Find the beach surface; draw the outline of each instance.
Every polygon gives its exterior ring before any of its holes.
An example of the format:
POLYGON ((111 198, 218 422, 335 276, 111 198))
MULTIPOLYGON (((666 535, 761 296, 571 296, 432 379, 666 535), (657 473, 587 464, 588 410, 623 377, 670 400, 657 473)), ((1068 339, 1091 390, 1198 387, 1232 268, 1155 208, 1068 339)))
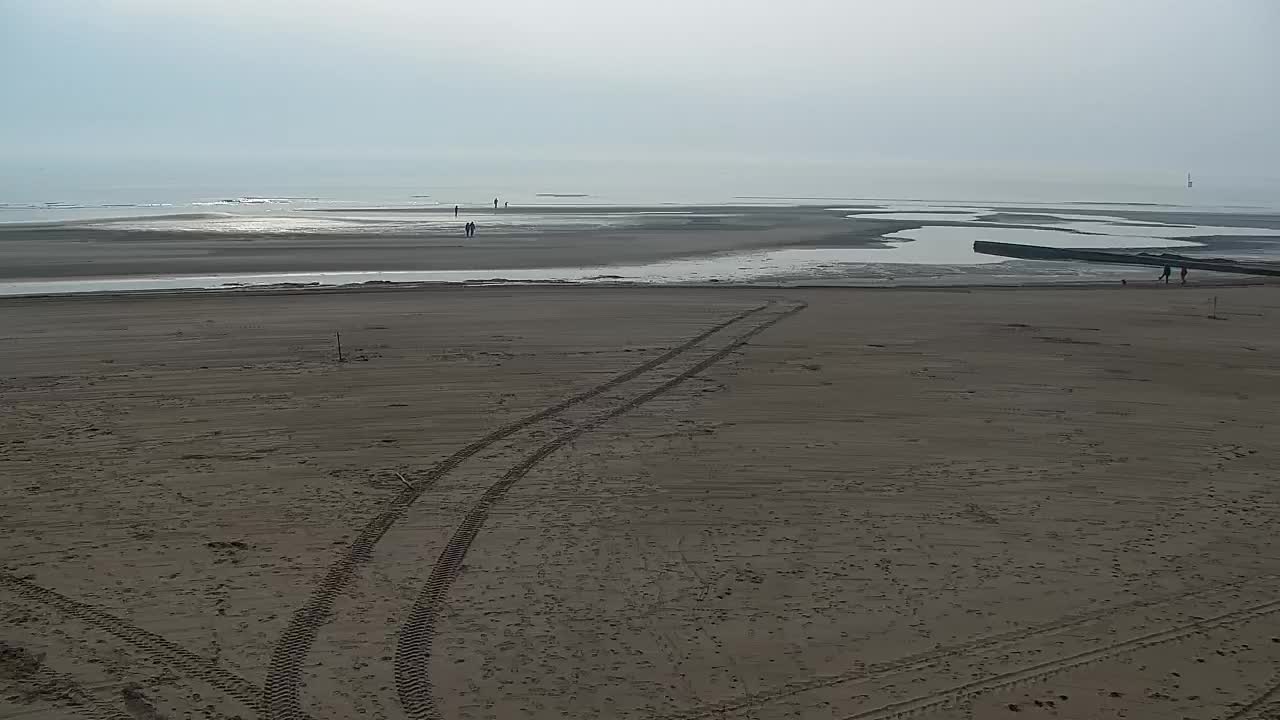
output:
POLYGON ((1017 261, 973 252, 975 240, 1065 248, 1168 251, 1260 262, 1280 262, 1280 213, 1258 209, 1060 205, 1056 207, 852 200, 814 204, 592 206, 540 205, 492 209, 437 206, 322 206, 262 203, 158 208, 50 208, 0 215, 0 296, 242 287, 335 286, 374 283, 422 284, 543 283, 671 285, 723 284, 892 286, 899 285, 1049 284, 1133 280, 1134 269, 1094 263, 1017 261), (463 225, 477 223, 475 237, 464 236, 463 225), (91 212, 117 215, 84 218, 91 212))
POLYGON ((1280 401, 1280 287, 1134 287, 916 290, 525 287, 290 291, 0 299, 0 718, 663 718, 1265 718, 1280 714, 1280 618, 1275 409, 1280 401))
POLYGON ((0 226, 0 279, 35 279, 156 275, 347 271, 508 269, 566 267, 637 263, 717 253, 792 246, 874 246, 883 234, 913 226, 910 222, 879 221, 851 222, 841 214, 806 208, 637 207, 591 208, 543 208, 496 210, 470 209, 455 219, 451 210, 436 208, 370 208, 279 212, 275 214, 190 213, 178 215, 0 226), (477 236, 467 239, 461 229, 466 222, 477 222, 477 236))

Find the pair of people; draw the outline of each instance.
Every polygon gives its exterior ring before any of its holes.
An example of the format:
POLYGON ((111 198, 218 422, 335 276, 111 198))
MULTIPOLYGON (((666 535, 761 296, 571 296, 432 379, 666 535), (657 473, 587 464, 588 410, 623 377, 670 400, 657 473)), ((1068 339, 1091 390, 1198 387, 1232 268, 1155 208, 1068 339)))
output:
POLYGON ((466 237, 470 238, 474 237, 476 226, 476 222, 467 222, 464 227, 466 237))
MULTIPOLYGON (((1171 266, 1164 266, 1162 274, 1158 279, 1163 279, 1166 285, 1168 284, 1171 278, 1171 274, 1172 270, 1171 266)), ((1180 276, 1181 284, 1185 285, 1188 272, 1187 267, 1180 267, 1180 276)))

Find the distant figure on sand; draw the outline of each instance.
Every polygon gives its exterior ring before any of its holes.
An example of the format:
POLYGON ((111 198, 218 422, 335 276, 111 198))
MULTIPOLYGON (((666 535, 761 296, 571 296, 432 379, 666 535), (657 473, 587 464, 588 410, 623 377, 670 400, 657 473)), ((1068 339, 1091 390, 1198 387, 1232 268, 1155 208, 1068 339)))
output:
POLYGON ((1163 279, 1166 285, 1168 284, 1171 277, 1171 273, 1172 271, 1171 266, 1164 266, 1163 271, 1161 275, 1158 279, 1163 279))
POLYGON ((454 214, 455 212, 455 218, 458 217, 459 211, 459 206, 455 205, 454 214))
POLYGON ((1180 268, 1180 272, 1181 284, 1185 285, 1188 272, 1187 268, 1185 266, 1180 268))
POLYGON ((503 209, 507 209, 509 206, 509 202, 504 201, 503 204, 503 209))
POLYGON ((498 198, 495 198, 493 202, 494 202, 494 208, 497 209, 498 209, 498 198))
POLYGON ((470 238, 474 236, 475 228, 475 222, 468 222, 464 227, 466 237, 470 238))

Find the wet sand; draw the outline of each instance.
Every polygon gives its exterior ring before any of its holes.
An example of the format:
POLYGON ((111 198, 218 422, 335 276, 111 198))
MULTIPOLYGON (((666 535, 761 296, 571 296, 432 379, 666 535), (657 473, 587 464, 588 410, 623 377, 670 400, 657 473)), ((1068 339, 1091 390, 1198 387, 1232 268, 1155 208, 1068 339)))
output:
POLYGON ((0 300, 0 474, 0 718, 313 717, 624 718, 1261 718, 1280 712, 1280 611, 1275 476, 1280 287, 1228 288, 849 290, 492 288, 0 300), (341 331, 345 362, 337 362, 334 331, 341 331))
MULTIPOLYGON (((622 265, 738 251, 797 246, 838 247, 884 246, 883 236, 921 223, 847 219, 819 208, 681 207, 678 212, 703 213, 690 217, 668 208, 622 208, 572 208, 471 212, 455 221, 439 210, 415 213, 420 218, 444 219, 444 225, 428 229, 400 230, 373 222, 359 233, 338 226, 321 232, 204 231, 126 228, 121 222, 0 225, 0 281, 98 277, 345 271, 513 269, 622 265), (578 226, 557 225, 566 215, 592 214, 578 226), (475 238, 465 238, 461 226, 470 219, 479 224, 475 238), (642 211, 674 213, 635 216, 642 211)), ((379 211, 366 208, 345 213, 376 216, 379 211)), ((329 214, 314 211, 294 216, 327 218, 329 214)))

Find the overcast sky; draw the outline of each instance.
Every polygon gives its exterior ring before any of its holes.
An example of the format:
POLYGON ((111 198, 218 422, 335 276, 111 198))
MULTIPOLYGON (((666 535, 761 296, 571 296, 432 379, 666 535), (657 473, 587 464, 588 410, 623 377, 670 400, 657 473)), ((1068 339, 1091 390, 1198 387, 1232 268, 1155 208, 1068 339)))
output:
POLYGON ((0 150, 11 169, 42 163, 167 163, 199 168, 238 159, 262 165, 358 158, 365 168, 428 157, 473 158, 477 162, 642 164, 669 157, 704 163, 834 163, 860 167, 924 168, 944 174, 975 172, 1123 177, 1139 181, 1192 169, 1205 176, 1263 180, 1280 176, 1280 1, 1264 0, 544 0, 436 1, 115 0, 93 1, 0 0, 0 150))

